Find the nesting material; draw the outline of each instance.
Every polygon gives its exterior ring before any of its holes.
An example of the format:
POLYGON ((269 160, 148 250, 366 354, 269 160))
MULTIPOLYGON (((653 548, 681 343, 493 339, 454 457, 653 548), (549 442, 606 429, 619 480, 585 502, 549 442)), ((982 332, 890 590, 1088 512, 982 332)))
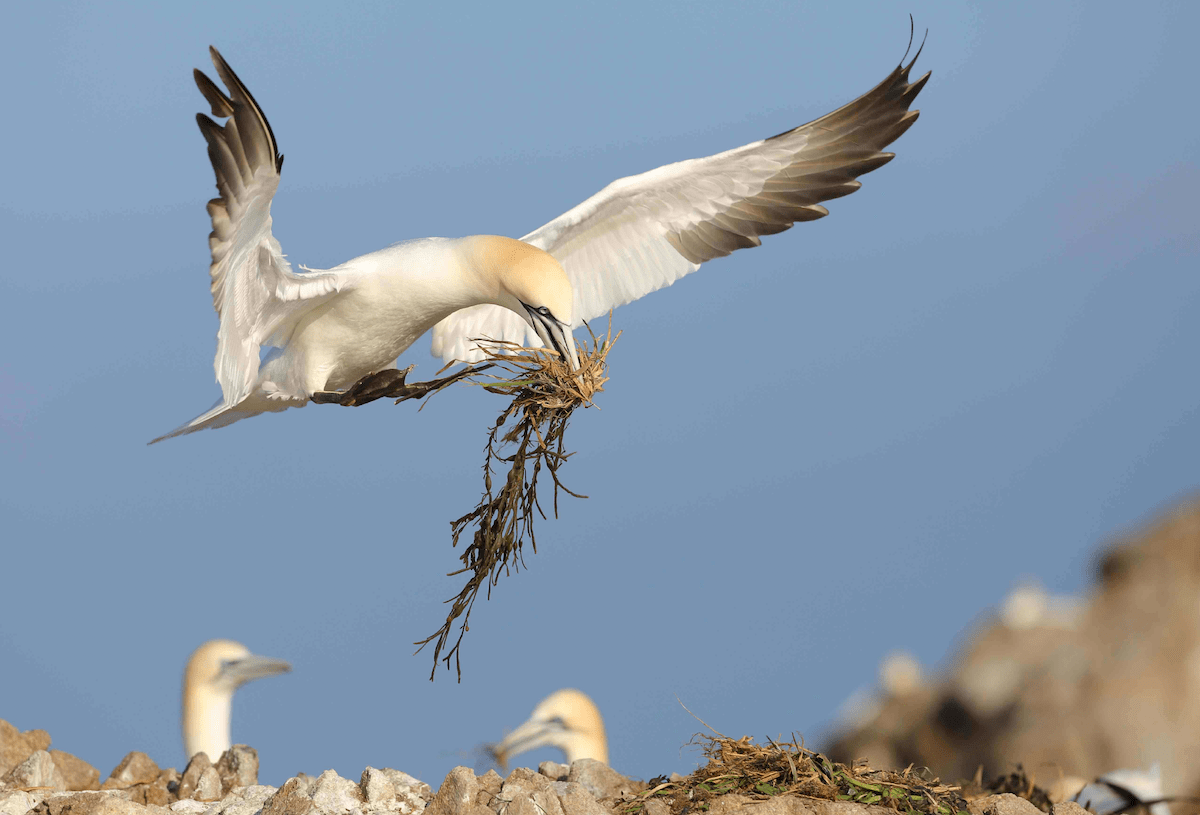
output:
POLYGON ((675 781, 662 778, 652 780, 647 790, 618 804, 617 811, 629 815, 644 812, 649 800, 656 799, 668 804, 673 815, 707 810, 714 799, 726 794, 741 794, 757 801, 779 796, 800 796, 820 799, 853 801, 885 807, 910 815, 967 815, 967 805, 957 787, 943 784, 924 771, 910 767, 902 772, 873 769, 859 762, 848 765, 833 762, 822 754, 807 749, 796 739, 759 745, 746 736, 736 740, 722 735, 698 734, 693 741, 701 746, 708 763, 685 778, 675 781))
POLYGON ((415 644, 421 649, 434 642, 432 680, 441 661, 449 668, 452 659, 461 681, 460 648, 479 589, 487 584, 488 596, 502 575, 523 567, 522 548, 527 541, 536 554, 535 517, 547 518, 537 493, 538 478, 548 472, 553 484, 552 509, 557 517, 559 491, 584 499, 561 482, 558 470, 572 454, 565 446, 565 431, 574 410, 591 405, 607 380, 606 357, 615 340, 610 325, 607 334, 598 338, 592 333, 590 344, 577 342, 580 369, 574 372, 553 350, 524 348, 512 343, 496 342, 486 347, 487 363, 472 370, 464 379, 511 400, 489 431, 483 467, 484 491, 479 503, 469 512, 451 523, 453 545, 457 547, 461 537, 470 530, 470 542, 459 556, 463 566, 449 575, 468 574, 466 584, 456 596, 446 601, 451 605, 445 622, 437 632, 415 644), (446 650, 457 621, 458 631, 454 644, 446 650))

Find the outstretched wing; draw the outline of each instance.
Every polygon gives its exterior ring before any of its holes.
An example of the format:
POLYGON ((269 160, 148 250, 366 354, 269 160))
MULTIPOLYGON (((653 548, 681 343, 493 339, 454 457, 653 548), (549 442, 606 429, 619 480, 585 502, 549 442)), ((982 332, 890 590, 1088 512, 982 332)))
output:
POLYGON ((212 116, 229 119, 222 127, 201 112, 196 119, 206 140, 220 196, 206 205, 214 226, 209 239, 212 256, 210 270, 213 302, 220 319, 214 367, 226 404, 236 404, 253 390, 258 369, 260 348, 269 341, 280 343, 287 338, 281 336, 298 316, 341 288, 339 275, 329 272, 294 273, 271 232, 270 204, 279 182, 283 156, 279 154, 271 126, 251 94, 214 47, 209 50, 219 77, 229 89, 228 96, 200 70, 194 70, 195 81, 211 107, 212 116))
MULTIPOLYGON (((929 72, 911 84, 907 78, 921 50, 910 62, 899 66, 878 86, 854 101, 814 121, 767 139, 708 157, 675 163, 635 176, 620 179, 572 209, 521 239, 550 253, 563 265, 574 287, 574 316, 576 326, 667 285, 699 268, 703 262, 761 243, 760 236, 784 231, 797 222, 821 218, 829 213, 819 202, 848 195, 862 186, 855 178, 885 165, 895 154, 881 151, 914 124, 919 113, 908 109, 930 76, 929 72)), ((490 338, 537 346, 541 342, 516 314, 492 304, 462 310, 441 321, 434 329, 434 353, 448 360, 473 361, 481 356, 471 339, 490 338)))

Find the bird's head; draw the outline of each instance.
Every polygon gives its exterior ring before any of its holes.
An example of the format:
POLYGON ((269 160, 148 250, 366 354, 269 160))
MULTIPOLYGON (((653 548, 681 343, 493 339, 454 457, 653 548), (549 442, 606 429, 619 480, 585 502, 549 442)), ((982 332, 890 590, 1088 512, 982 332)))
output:
POLYGON ((502 766, 513 756, 543 746, 553 746, 563 750, 569 763, 582 758, 591 758, 607 763, 608 758, 606 733, 598 708, 586 694, 574 689, 562 689, 550 695, 537 706, 530 717, 491 749, 502 766))
POLYGON ((545 346, 554 350, 576 371, 580 367, 572 334, 574 293, 570 280, 559 262, 547 252, 521 241, 497 236, 480 236, 477 244, 482 266, 496 275, 498 286, 497 302, 521 316, 535 331, 545 346))
POLYGON ((194 652, 189 660, 185 674, 185 686, 206 687, 231 694, 241 685, 255 679, 287 672, 291 670, 290 664, 282 660, 256 655, 240 643, 228 640, 212 640, 202 645, 194 652))

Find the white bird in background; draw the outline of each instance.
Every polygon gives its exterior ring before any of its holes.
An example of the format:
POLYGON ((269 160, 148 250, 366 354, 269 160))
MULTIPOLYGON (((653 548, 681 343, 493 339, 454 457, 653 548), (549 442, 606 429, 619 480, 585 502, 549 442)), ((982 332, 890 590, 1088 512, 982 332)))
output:
POLYGON ((232 697, 240 686, 252 680, 289 672, 292 666, 285 661, 253 654, 242 644, 228 640, 213 640, 205 643, 193 652, 185 668, 182 707, 182 729, 187 759, 199 752, 205 752, 214 763, 231 745, 230 729, 232 697))
POLYGON ((1154 763, 1149 770, 1121 769, 1108 772, 1082 788, 1072 799, 1091 812, 1101 815, 1115 815, 1119 813, 1148 811, 1150 815, 1172 815, 1163 791, 1160 764, 1154 763))
POLYGON ((503 768, 513 756, 544 746, 557 747, 565 753, 568 765, 578 759, 589 758, 608 764, 608 754, 606 733, 599 710, 587 695, 575 689, 560 689, 539 703, 528 719, 490 749, 503 768))
POLYGON ((819 202, 850 194, 861 186, 856 177, 885 165, 895 154, 881 151, 914 124, 919 113, 908 109, 930 75, 909 83, 909 72, 921 51, 862 97, 817 120, 775 136, 708 157, 679 162, 616 181, 571 210, 518 240, 491 235, 410 240, 351 260, 329 270, 294 271, 271 232, 270 205, 279 183, 283 159, 268 121, 251 94, 215 49, 209 49, 218 74, 230 91, 228 96, 198 69, 194 77, 214 116, 228 118, 223 127, 201 113, 196 117, 206 139, 220 197, 209 202, 212 293, 219 318, 215 372, 224 397, 209 411, 155 441, 229 423, 264 412, 304 406, 314 394, 351 389, 364 376, 395 367, 397 357, 425 332, 433 328, 432 351, 447 362, 478 360, 480 339, 505 340, 532 347, 549 346, 578 366, 572 331, 586 321, 668 285, 712 259, 761 242, 759 238, 829 214, 819 202))

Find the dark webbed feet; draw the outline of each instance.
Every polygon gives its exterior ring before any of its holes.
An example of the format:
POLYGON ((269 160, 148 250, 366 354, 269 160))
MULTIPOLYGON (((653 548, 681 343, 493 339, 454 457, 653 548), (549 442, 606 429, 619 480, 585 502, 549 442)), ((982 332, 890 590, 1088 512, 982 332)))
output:
POLYGON ((360 406, 381 398, 394 398, 398 402, 427 396, 475 373, 490 368, 490 364, 482 366, 468 366, 454 374, 425 382, 407 383, 405 379, 415 366, 410 366, 404 370, 388 369, 366 375, 345 391, 337 392, 317 392, 312 395, 311 401, 320 404, 339 404, 343 406, 360 406))

